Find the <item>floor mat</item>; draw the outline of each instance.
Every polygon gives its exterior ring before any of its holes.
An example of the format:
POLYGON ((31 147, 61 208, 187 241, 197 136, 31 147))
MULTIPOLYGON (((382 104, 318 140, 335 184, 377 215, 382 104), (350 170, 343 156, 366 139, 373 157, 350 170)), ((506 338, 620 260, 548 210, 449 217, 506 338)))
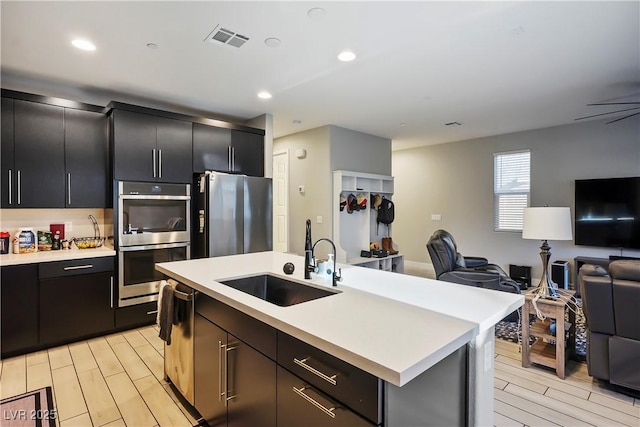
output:
POLYGON ((56 427, 56 412, 53 406, 52 392, 51 387, 46 387, 16 396, 4 399, 0 401, 0 424, 4 427, 56 427))

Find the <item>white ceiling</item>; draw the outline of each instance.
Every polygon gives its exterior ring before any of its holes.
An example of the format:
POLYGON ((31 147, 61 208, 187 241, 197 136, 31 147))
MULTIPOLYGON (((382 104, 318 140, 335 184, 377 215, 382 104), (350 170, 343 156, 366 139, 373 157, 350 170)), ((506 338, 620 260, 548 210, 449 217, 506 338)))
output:
POLYGON ((507 2, 364 2, 244 2, 21 2, 1 1, 1 56, 2 86, 104 105, 111 99, 126 102, 145 100, 147 105, 247 119, 266 113, 274 115, 274 138, 329 124, 392 139, 394 150, 571 123, 578 117, 612 111, 611 107, 586 107, 588 103, 616 100, 640 101, 640 1, 549 2, 533 1, 507 2), (218 24, 251 38, 241 49, 203 41, 218 24), (90 39, 98 48, 93 52, 78 51, 70 43, 76 36, 90 39), (336 55, 347 48, 359 56, 351 63, 338 62, 336 55), (310 19, 306 13, 317 6, 327 10, 323 19, 310 19), (266 47, 264 39, 277 36, 282 42, 278 48, 266 47), (255 96, 261 89, 273 93, 273 99, 263 101, 255 96), (148 49, 147 43, 157 43, 158 49, 148 49), (456 120, 461 126, 444 126, 456 120))

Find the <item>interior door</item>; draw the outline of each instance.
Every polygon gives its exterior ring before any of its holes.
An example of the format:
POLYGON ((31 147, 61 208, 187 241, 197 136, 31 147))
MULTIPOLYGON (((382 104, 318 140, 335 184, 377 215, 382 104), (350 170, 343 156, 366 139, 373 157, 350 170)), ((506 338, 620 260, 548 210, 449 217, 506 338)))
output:
POLYGON ((273 155, 273 251, 288 252, 289 248, 288 241, 288 214, 289 184, 289 153, 288 150, 273 155))

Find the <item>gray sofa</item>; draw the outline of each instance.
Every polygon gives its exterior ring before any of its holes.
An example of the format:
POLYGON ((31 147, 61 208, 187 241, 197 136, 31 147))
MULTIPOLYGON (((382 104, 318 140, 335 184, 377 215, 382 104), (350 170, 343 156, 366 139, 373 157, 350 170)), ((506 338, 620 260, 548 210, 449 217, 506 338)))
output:
POLYGON ((581 267, 579 274, 579 284, 583 302, 583 310, 586 318, 587 334, 587 355, 588 371, 590 376, 608 381, 613 384, 640 391, 640 260, 618 260, 610 263, 608 271, 600 266, 586 264, 581 267))

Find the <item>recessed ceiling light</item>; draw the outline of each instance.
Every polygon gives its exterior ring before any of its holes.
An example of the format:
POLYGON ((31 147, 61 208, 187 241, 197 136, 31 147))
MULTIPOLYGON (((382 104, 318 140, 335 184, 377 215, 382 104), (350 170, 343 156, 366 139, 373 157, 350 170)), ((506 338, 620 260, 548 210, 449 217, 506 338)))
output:
POLYGON ((76 39, 72 41, 73 46, 82 50, 91 51, 92 51, 96 50, 96 46, 92 43, 86 40, 80 39, 76 39))
POLYGON ((407 123, 403 122, 401 123, 400 124, 401 128, 402 127, 406 126, 406 124, 407 123))
POLYGON ((257 96, 262 99, 268 99, 272 98, 272 95, 268 92, 264 91, 260 91, 257 96))
POLYGON ((357 57, 356 56, 353 52, 349 51, 342 51, 338 56, 339 61, 348 62, 353 60, 357 57))
POLYGON ((158 49, 159 46, 157 44, 153 43, 147 43, 146 46, 150 49, 154 49, 152 50, 158 49))
POLYGON ((321 8, 317 7, 319 8, 313 8, 308 10, 307 14, 310 19, 312 20, 316 20, 323 19, 326 15, 327 13, 325 9, 321 8))
POLYGON ((266 38, 264 42, 266 46, 271 47, 279 47, 281 43, 281 40, 277 38, 273 37, 269 38, 266 38))

